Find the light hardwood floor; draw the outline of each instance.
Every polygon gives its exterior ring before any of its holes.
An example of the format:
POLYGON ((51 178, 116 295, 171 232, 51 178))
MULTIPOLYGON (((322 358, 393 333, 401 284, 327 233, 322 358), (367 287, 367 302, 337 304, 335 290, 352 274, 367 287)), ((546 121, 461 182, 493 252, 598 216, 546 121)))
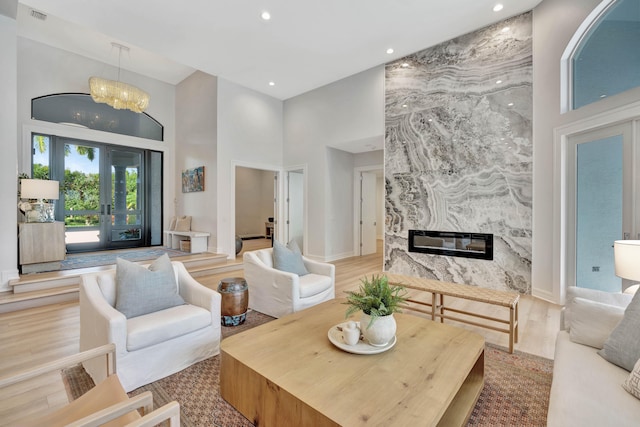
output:
MULTIPOLYGON (((25 310, 0 315, 0 377, 34 365, 77 353, 79 348, 79 307, 77 302, 73 302, 25 310)), ((529 296, 522 296, 520 304, 520 339, 515 349, 553 359, 556 334, 558 330, 560 307, 529 296)), ((38 413, 66 402, 66 395, 58 373, 40 379, 19 389, 0 390, 0 425, 11 425, 18 414, 38 413)), ((345 297, 345 291, 357 289, 360 280, 364 275, 383 271, 382 244, 379 240, 376 254, 336 261, 336 297, 345 297)), ((484 313, 493 316, 505 314, 503 308, 459 300, 454 302, 456 308, 484 313)), ((508 338, 506 334, 466 325, 449 322, 482 334, 488 342, 504 346, 508 346, 508 338)), ((234 271, 197 278, 203 285, 216 289, 220 279, 231 276, 242 276, 242 271, 234 271)), ((247 240, 244 250, 255 249, 265 246, 265 240, 253 242, 247 240)))

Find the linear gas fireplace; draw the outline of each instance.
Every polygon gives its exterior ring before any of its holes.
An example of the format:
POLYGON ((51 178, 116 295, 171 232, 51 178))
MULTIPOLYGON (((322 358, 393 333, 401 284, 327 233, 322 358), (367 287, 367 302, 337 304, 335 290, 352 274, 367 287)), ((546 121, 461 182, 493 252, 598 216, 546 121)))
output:
POLYGON ((422 230, 409 230, 409 252, 418 252, 431 254, 453 256, 489 260, 493 260, 493 234, 461 232, 453 232, 422 230))

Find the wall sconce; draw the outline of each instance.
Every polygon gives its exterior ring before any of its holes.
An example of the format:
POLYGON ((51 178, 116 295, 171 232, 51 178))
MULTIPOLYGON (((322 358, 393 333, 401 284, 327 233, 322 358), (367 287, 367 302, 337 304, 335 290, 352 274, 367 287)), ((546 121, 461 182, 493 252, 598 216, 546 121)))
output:
POLYGON ((36 199, 38 202, 22 203, 20 207, 25 212, 26 222, 52 222, 55 220, 54 215, 54 203, 45 202, 45 200, 51 201, 59 199, 59 182, 51 180, 29 179, 21 179, 21 199, 36 199))

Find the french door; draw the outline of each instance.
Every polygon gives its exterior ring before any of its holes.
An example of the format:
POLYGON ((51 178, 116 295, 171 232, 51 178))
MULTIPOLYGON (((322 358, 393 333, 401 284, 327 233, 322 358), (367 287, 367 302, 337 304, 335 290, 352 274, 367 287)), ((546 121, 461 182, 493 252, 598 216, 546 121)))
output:
POLYGON ((577 286, 619 293, 622 287, 621 279, 615 276, 613 245, 614 240, 634 238, 637 228, 634 219, 635 188, 633 181, 635 163, 634 158, 638 150, 634 149, 633 134, 633 122, 627 122, 574 135, 569 138, 571 160, 569 162, 571 170, 567 176, 572 181, 568 187, 574 192, 569 199, 570 216, 575 222, 569 229, 568 241, 573 255, 568 258, 572 264, 568 267, 569 283, 573 283, 577 286))
MULTIPOLYGON (((128 147, 122 147, 47 135, 47 141, 50 146, 51 179, 60 181, 61 194, 56 207, 56 219, 65 222, 67 252, 75 252, 146 246, 161 243, 162 167, 161 153, 128 147), (147 169, 156 170, 149 174, 147 169)), ((39 165, 36 158, 36 141, 43 136, 34 136, 34 172, 39 165)), ((38 150, 42 151, 42 143, 38 142, 38 150)))

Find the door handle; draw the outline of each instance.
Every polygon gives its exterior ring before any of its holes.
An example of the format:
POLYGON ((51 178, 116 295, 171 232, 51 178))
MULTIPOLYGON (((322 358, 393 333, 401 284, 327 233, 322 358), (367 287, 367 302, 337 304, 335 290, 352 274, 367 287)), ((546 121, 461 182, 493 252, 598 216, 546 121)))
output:
POLYGON ((105 206, 106 205, 102 204, 100 210, 100 214, 103 215, 105 214, 105 206))
POLYGON ((111 206, 109 203, 107 206, 107 215, 111 215, 111 206))

